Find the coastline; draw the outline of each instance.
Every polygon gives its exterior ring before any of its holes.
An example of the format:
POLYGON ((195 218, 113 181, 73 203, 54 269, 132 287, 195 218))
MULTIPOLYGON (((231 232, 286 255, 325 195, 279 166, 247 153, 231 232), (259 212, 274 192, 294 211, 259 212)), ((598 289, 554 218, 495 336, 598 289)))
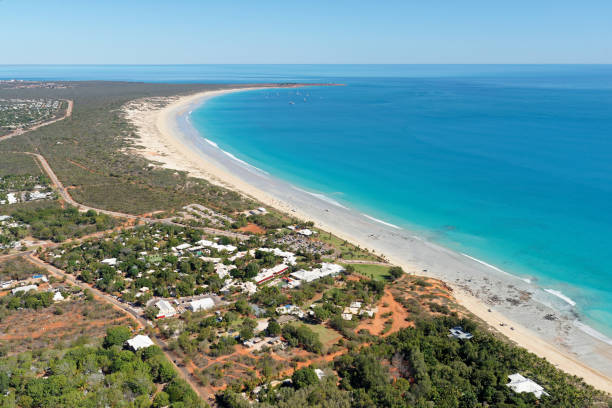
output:
POLYGON ((351 242, 385 255, 392 263, 402 266, 407 272, 441 279, 451 287, 457 302, 515 343, 544 358, 567 372, 584 378, 586 383, 612 393, 612 345, 588 335, 575 324, 575 317, 566 302, 561 301, 560 307, 567 306, 565 311, 545 305, 552 300, 543 290, 535 290, 534 286, 481 261, 423 240, 400 228, 322 199, 311 193, 274 178, 221 150, 214 144, 201 136, 189 123, 189 112, 212 98, 223 94, 264 88, 254 87, 202 92, 192 95, 170 98, 159 98, 153 103, 135 101, 128 104, 125 115, 138 129, 139 136, 137 152, 165 167, 188 172, 192 175, 241 192, 265 204, 302 219, 314 221, 317 226, 351 242), (556 315, 555 320, 548 320, 543 317, 552 313, 556 315), (521 299, 519 303, 506 302, 501 299, 521 299))

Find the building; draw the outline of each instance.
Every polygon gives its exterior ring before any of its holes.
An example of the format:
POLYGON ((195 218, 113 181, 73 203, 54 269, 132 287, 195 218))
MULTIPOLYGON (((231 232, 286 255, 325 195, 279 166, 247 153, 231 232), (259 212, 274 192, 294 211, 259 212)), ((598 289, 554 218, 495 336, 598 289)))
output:
POLYGON ((223 245, 207 240, 201 240, 195 243, 198 245, 204 247, 209 247, 215 249, 219 251, 227 251, 228 253, 232 253, 237 250, 237 247, 233 245, 223 245))
POLYGON ((517 393, 523 393, 525 392, 534 394, 538 399, 543 395, 548 395, 540 385, 531 380, 524 377, 521 374, 517 373, 508 376, 510 382, 506 385, 510 388, 517 393))
POLYGON ((258 250, 262 252, 272 253, 276 256, 282 257, 283 259, 283 263, 291 265, 296 265, 297 261, 295 254, 293 252, 285 251, 280 250, 282 249, 276 248, 259 248, 258 250))
POLYGON ((61 292, 57 291, 59 292, 55 292, 53 297, 53 301, 61 301, 65 300, 65 299, 61 293, 61 292))
POLYGON ((183 251, 187 249, 191 248, 191 245, 187 243, 184 243, 172 248, 172 251, 176 252, 183 251))
POLYGON ((30 291, 31 290, 37 290, 37 285, 26 285, 28 286, 23 286, 12 289, 12 294, 14 295, 17 293, 23 292, 26 293, 30 291))
POLYGON ((115 258, 108 258, 103 260, 102 259, 101 263, 106 264, 110 266, 115 266, 117 263, 117 259, 115 258))
POLYGON ((309 229, 300 229, 302 230, 298 230, 297 233, 304 236, 310 236, 314 234, 314 231, 313 231, 309 229))
MULTIPOLYGON (((296 280, 303 282, 309 282, 328 276, 333 276, 337 275, 345 269, 341 265, 326 263, 322 263, 321 268, 314 269, 309 271, 303 270, 298 271, 291 274, 290 276, 296 280)), ((299 286, 299 284, 294 284, 295 286, 299 286)))
POLYGON ((302 309, 297 306, 290 304, 282 306, 276 308, 276 313, 280 315, 293 315, 298 317, 299 318, 304 318, 305 314, 302 310, 302 309))
POLYGON ((143 335, 138 335, 133 338, 129 340, 126 341, 127 344, 129 348, 130 348, 134 351, 138 351, 140 349, 146 348, 154 345, 153 341, 147 336, 143 335))
POLYGON ((164 300, 160 300, 154 304, 159 310, 159 314, 158 312, 157 318, 162 318, 174 316, 177 313, 176 310, 168 301, 164 300))
POLYGON ((472 338, 473 336, 471 333, 463 331, 462 327, 461 326, 457 326, 450 329, 449 330, 450 332, 449 337, 452 337, 463 340, 468 340, 472 338))
POLYGON ((189 301, 188 308, 190 309, 194 312, 212 309, 213 308, 215 304, 212 298, 202 298, 200 299, 194 300, 190 302, 189 301))
POLYGON ((280 264, 271 268, 262 270, 259 274, 256 275, 253 279, 258 285, 270 280, 277 276, 281 275, 288 270, 288 266, 285 264, 280 264))

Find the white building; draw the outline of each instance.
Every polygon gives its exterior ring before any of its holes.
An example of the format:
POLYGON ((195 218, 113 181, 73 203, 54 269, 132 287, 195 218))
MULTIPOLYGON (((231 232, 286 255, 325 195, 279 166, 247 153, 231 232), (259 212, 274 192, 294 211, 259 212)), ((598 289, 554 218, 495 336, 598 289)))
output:
POLYGON ((214 307, 215 304, 212 298, 203 298, 191 301, 188 305, 189 308, 194 312, 205 310, 208 310, 214 307))
POLYGON ((223 245, 207 240, 201 240, 196 243, 196 244, 204 247, 208 247, 213 248, 219 251, 227 251, 228 253, 232 253, 237 250, 237 247, 233 245, 223 245))
POLYGON ((30 291, 31 290, 37 290, 37 285, 26 285, 28 286, 23 286, 12 289, 12 293, 13 295, 17 293, 24 292, 26 293, 30 291))
POLYGON ((282 257, 285 264, 294 265, 298 262, 297 261, 295 254, 291 252, 287 251, 283 251, 278 248, 259 248, 259 251, 270 253, 272 253, 276 256, 282 257))
POLYGON ((61 301, 65 300, 65 299, 61 293, 61 292, 58 291, 57 293, 56 291, 53 297, 53 301, 61 301))
POLYGON ((102 259, 101 263, 106 264, 110 266, 115 266, 117 263, 117 259, 115 258, 108 258, 103 260, 102 259))
POLYGON ((344 270, 342 266, 335 264, 326 263, 322 263, 321 268, 314 269, 310 271, 302 270, 295 272, 290 275, 294 279, 305 282, 310 282, 323 277, 328 276, 334 276, 338 274, 344 270))
POLYGON ((320 381, 321 380, 326 376, 326 375, 322 369, 317 368, 313 370, 316 372, 315 373, 320 381))
POLYGON ((215 265, 215 271, 219 278, 222 279, 230 275, 230 271, 237 268, 236 267, 235 265, 227 265, 220 263, 219 263, 215 265))
POLYGON ((309 229, 300 229, 302 230, 298 230, 297 233, 302 235, 305 236, 310 236, 314 234, 315 232, 309 229))
POLYGON ((181 244, 172 248, 172 251, 177 252, 183 251, 187 249, 191 248, 191 245, 187 243, 182 243, 184 244, 181 244))
POLYGON ((260 273, 256 275, 253 279, 257 284, 261 284, 272 279, 273 278, 280 275, 284 273, 288 270, 288 266, 284 264, 280 264, 268 269, 263 269, 260 273))
POLYGON ((474 336, 470 333, 464 331, 461 326, 457 326, 450 329, 449 330, 450 332, 449 337, 452 337, 463 340, 468 340, 472 338, 474 336))
POLYGON ((142 335, 138 335, 133 338, 126 341, 127 345, 133 350, 136 351, 140 349, 146 348, 154 345, 154 343, 148 336, 142 335))
POLYGON ((526 392, 535 394, 536 398, 540 398, 543 394, 548 396, 549 394, 545 392, 543 387, 531 380, 524 377, 521 374, 518 373, 507 376, 511 381, 506 385, 510 388, 517 393, 522 393, 526 392))
POLYGON ((164 300, 160 300, 154 304, 159 310, 159 314, 158 312, 157 318, 161 318, 174 316, 177 313, 176 310, 168 301, 164 300))

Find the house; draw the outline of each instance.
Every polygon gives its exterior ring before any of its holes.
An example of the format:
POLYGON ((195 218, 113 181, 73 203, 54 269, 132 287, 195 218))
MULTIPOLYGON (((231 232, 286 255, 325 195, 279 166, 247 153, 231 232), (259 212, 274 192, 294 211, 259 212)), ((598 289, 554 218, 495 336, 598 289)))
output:
POLYGON ((290 304, 282 306, 276 308, 276 312, 280 315, 293 315, 298 317, 299 318, 303 318, 305 317, 305 313, 297 306, 290 304))
POLYGON ((275 277, 280 275, 284 273, 288 270, 288 266, 285 264, 280 264, 271 268, 262 270, 259 274, 256 275, 253 279, 258 285, 270 280, 275 277))
POLYGON ((189 301, 188 308, 190 309, 194 312, 206 310, 208 310, 214 307, 215 304, 212 298, 203 298, 201 299, 194 300, 190 302, 189 301))
POLYGON ((115 266, 117 263, 117 259, 115 258, 108 258, 103 260, 102 259, 101 263, 106 264, 110 266, 115 266))
POLYGON ((26 285, 28 286, 23 286, 12 289, 12 294, 14 295, 17 293, 23 292, 26 293, 30 291, 31 290, 37 290, 37 285, 26 285))
POLYGON ((461 326, 457 326, 450 329, 449 330, 450 332, 449 337, 453 337, 462 340, 468 340, 472 338, 473 336, 471 333, 463 331, 463 330, 461 326))
POLYGON ((170 317, 173 316, 177 313, 173 306, 168 301, 164 300, 159 300, 159 301, 155 303, 155 305, 159 310, 159 312, 157 316, 158 320, 160 318, 170 317))
POLYGON ((137 351, 141 349, 149 347, 154 345, 153 341, 147 336, 143 335, 138 335, 133 338, 126 341, 128 347, 132 349, 133 351, 137 351))
POLYGON ((525 392, 534 394, 538 399, 543 395, 550 395, 545 392, 543 387, 531 380, 524 377, 520 373, 516 373, 508 376, 510 382, 506 385, 510 388, 517 393, 523 393, 525 392))
POLYGON ((185 250, 191 247, 191 245, 187 243, 184 243, 172 248, 172 251, 175 252, 180 252, 185 250))
POLYGON ((341 317, 345 320, 352 320, 352 314, 348 313, 342 313, 341 317))
POLYGON ((53 301, 61 301, 65 300, 65 299, 61 293, 61 292, 58 291, 57 293, 56 291, 53 297, 53 301))
POLYGON ((310 236, 314 234, 314 231, 313 231, 309 229, 300 229, 302 230, 298 230, 297 233, 304 236, 310 236))

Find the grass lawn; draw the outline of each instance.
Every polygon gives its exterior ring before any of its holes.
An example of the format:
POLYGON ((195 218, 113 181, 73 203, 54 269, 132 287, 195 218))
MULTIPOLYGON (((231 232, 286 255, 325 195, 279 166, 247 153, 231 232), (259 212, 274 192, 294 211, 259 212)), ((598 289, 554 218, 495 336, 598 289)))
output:
MULTIPOLYGON (((390 266, 379 265, 371 264, 349 264, 354 267, 357 273, 369 277, 371 277, 376 280, 385 281, 389 280, 391 276, 389 273, 390 266)), ((348 266, 348 264, 343 264, 344 268, 348 266)))
POLYGON ((330 346, 334 344, 342 337, 339 333, 332 329, 326 327, 320 324, 315 325, 306 323, 293 323, 297 325, 302 324, 306 326, 314 332, 319 335, 319 339, 323 345, 326 351, 330 346))
POLYGON ((323 242, 331 245, 341 252, 344 259, 357 260, 366 260, 377 261, 380 259, 378 257, 343 240, 344 239, 339 238, 334 235, 327 232, 320 230, 316 230, 318 231, 317 238, 323 242))

